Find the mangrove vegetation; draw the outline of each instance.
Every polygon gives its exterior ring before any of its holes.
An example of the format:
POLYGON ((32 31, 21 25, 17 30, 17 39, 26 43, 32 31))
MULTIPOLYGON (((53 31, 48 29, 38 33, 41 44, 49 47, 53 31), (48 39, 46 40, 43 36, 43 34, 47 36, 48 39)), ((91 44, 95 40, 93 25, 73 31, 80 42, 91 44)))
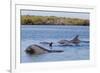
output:
POLYGON ((87 19, 71 18, 62 17, 52 16, 35 16, 25 15, 21 15, 21 25, 78 25, 89 26, 89 20, 87 19))

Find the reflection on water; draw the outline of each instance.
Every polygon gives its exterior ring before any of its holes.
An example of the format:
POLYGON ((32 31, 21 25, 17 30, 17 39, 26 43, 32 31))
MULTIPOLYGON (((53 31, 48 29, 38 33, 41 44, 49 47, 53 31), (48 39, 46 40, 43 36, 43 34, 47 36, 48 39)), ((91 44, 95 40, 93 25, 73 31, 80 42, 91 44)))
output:
POLYGON ((49 25, 51 26, 47 25, 49 26, 39 25, 33 25, 35 26, 29 25, 25 25, 27 26, 22 26, 21 29, 21 63, 30 62, 45 62, 50 61, 48 62, 55 61, 60 61, 75 60, 89 60, 89 27, 87 26, 63 26, 49 25), (55 50, 64 50, 64 52, 60 53, 51 53, 39 55, 35 55, 31 56, 27 55, 24 50, 30 45, 33 44, 37 44, 45 48, 50 49, 49 45, 47 44, 42 44, 39 42, 52 42, 54 43, 52 48, 55 50), (79 45, 75 45, 63 46, 58 43, 56 43, 60 40, 65 40, 63 39, 70 40, 78 34, 79 36, 80 41, 81 39, 81 43, 79 45))

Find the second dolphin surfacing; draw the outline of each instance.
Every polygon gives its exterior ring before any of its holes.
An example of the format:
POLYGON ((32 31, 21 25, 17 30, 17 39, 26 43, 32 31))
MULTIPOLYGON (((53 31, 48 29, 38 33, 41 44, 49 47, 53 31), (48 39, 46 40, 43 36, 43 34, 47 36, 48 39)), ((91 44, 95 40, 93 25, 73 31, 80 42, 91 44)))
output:
POLYGON ((71 40, 61 40, 57 42, 60 44, 65 45, 69 45, 73 44, 78 45, 80 42, 79 35, 77 35, 71 40))

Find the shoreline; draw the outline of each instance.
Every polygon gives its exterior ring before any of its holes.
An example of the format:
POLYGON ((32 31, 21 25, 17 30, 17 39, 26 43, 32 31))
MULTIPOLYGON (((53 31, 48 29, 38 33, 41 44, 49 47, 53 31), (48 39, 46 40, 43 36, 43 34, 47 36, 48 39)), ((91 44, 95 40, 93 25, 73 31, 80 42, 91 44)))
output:
MULTIPOLYGON (((72 24, 68 25, 41 25, 43 24, 40 25, 36 24, 32 25, 26 24, 28 25, 24 24, 26 25, 22 24, 20 25, 23 26, 85 26, 83 25, 70 25, 72 24)), ((89 27, 89 25, 84 25, 87 26, 89 27)))

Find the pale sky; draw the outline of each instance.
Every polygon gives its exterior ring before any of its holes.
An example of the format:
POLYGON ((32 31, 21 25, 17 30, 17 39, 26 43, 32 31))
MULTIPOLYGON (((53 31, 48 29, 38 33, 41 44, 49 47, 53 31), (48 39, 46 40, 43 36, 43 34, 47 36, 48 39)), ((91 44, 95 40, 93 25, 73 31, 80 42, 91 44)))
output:
POLYGON ((29 15, 42 16, 51 16, 64 17, 75 18, 88 19, 89 19, 89 13, 87 12, 88 13, 84 12, 66 12, 68 11, 64 12, 60 12, 48 11, 43 11, 29 10, 21 10, 21 15, 29 15))

